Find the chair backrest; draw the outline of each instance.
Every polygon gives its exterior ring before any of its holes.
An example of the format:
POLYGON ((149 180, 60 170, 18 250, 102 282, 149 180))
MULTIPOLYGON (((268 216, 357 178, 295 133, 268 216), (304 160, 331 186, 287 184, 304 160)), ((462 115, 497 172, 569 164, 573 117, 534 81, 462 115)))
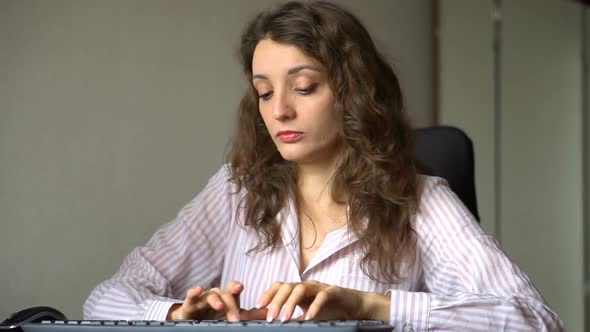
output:
POLYGON ((463 131, 455 127, 443 126, 415 129, 414 154, 420 169, 423 173, 441 177, 447 180, 451 188, 477 219, 479 222, 480 218, 477 209, 477 205, 474 176, 474 157, 472 141, 463 131))

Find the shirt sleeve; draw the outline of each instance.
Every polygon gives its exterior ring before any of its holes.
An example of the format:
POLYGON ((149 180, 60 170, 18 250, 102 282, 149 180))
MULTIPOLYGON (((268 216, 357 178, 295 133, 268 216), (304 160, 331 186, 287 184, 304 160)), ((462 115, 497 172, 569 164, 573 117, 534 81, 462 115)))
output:
POLYGON ((558 316, 545 304, 543 299, 530 280, 504 253, 495 239, 485 234, 475 219, 454 193, 449 188, 444 180, 439 178, 428 178, 425 183, 415 227, 417 238, 417 247, 423 275, 425 292, 410 292, 391 289, 391 323, 402 331, 444 330, 477 331, 561 331, 565 328, 558 316))
POLYGON ((234 210, 232 201, 233 188, 229 182, 227 170, 223 167, 210 180, 204 190, 178 213, 176 219, 162 226, 145 245, 136 248, 127 256, 119 270, 113 277, 99 284, 91 293, 85 303, 83 311, 85 319, 124 320, 164 320, 171 306, 175 303, 182 303, 188 289, 200 285, 208 288, 218 282, 221 273, 227 238, 232 219, 231 215, 234 210))

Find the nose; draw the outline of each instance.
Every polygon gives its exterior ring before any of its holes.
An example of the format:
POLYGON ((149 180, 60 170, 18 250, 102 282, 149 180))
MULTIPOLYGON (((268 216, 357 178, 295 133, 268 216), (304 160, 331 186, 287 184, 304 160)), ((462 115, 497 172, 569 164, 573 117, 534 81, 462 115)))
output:
POLYGON ((272 109, 272 114, 275 119, 281 121, 287 120, 291 119, 295 117, 295 113, 290 96, 284 91, 275 91, 273 100, 272 109))

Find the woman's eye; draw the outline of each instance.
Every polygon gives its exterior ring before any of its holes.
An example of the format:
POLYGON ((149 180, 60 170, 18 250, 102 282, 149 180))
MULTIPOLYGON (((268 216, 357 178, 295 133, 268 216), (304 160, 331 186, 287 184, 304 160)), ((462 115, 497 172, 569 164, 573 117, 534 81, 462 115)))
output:
POLYGON ((260 94, 259 95, 259 99, 266 100, 270 99, 271 95, 272 95, 272 91, 268 92, 260 94))
POLYGON ((309 86, 304 88, 296 88, 295 91, 301 95, 307 95, 312 93, 316 90, 317 86, 317 84, 313 84, 309 86))

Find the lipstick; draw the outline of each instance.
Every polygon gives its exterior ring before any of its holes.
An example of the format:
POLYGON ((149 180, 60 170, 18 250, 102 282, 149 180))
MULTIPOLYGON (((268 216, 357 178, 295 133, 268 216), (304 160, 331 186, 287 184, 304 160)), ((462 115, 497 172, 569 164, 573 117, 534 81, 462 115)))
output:
POLYGON ((278 137, 281 142, 286 143, 293 143, 298 141, 303 138, 303 132, 293 131, 288 130, 286 131, 282 131, 278 132, 276 136, 278 137))

